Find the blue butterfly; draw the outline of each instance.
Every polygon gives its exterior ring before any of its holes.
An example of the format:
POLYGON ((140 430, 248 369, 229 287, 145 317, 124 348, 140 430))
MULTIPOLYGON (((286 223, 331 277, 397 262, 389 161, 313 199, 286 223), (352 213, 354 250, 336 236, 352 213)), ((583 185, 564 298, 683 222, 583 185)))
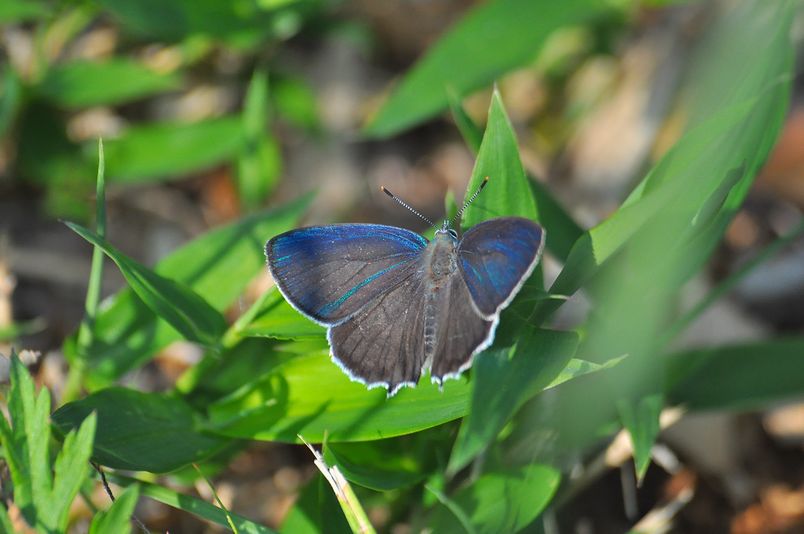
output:
MULTIPOLYGON (((543 249, 545 232, 536 222, 521 217, 503 217, 485 221, 469 229, 460 239, 447 219, 430 242, 419 234, 397 227, 375 224, 340 224, 302 228, 284 233, 270 239, 266 245, 268 268, 278 288, 289 303, 306 317, 328 328, 327 336, 333 359, 350 378, 372 387, 385 387, 391 396, 404 386, 415 386, 424 370, 430 369, 432 381, 441 384, 445 379, 457 377, 471 365, 473 357, 492 343, 501 312, 511 301, 537 265, 543 249)), ((457 219, 485 185, 486 180, 457 214, 457 219)), ((389 196, 424 219, 422 215, 383 188, 389 196)))

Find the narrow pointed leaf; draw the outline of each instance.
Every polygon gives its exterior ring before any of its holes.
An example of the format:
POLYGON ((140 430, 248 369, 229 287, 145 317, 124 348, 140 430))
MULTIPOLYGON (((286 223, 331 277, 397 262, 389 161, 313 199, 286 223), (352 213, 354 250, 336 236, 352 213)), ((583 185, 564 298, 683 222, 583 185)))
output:
POLYGON ((595 0, 567 0, 560 2, 545 0, 494 0, 480 5, 472 10, 431 48, 404 78, 364 131, 371 137, 387 137, 421 122, 446 109, 449 101, 449 91, 461 97, 490 84, 505 73, 534 59, 548 36, 556 29, 566 25, 578 23, 593 17, 608 7, 606 2, 595 0))
POLYGON ((91 231, 73 223, 66 223, 70 228, 92 244, 102 249, 106 255, 116 263, 132 289, 151 310, 170 324, 187 339, 209 347, 216 347, 226 327, 226 323, 222 315, 194 291, 181 283, 162 276, 129 258, 91 231))
POLYGON ((178 88, 180 81, 176 75, 158 73, 137 62, 122 57, 103 62, 81 60, 59 63, 50 68, 35 89, 43 97, 65 106, 75 108, 102 105, 114 105, 178 88))
POLYGON ((139 497, 139 489, 137 485, 132 485, 127 488, 117 497, 108 510, 99 512, 95 515, 89 529, 89 534, 127 534, 131 532, 131 517, 133 513, 139 497))
MULTIPOLYGON (((159 262, 154 269, 158 274, 178 281, 191 288, 220 312, 233 302, 256 274, 265 268, 264 243, 268 238, 291 228, 309 203, 310 195, 282 207, 258 213, 230 225, 210 231, 178 249, 159 262)), ((181 339, 181 335, 165 321, 157 317, 129 287, 122 290, 103 303, 95 321, 93 344, 86 350, 92 379, 100 383, 107 383, 143 363, 157 351, 173 341, 181 339)))
POLYGON ((522 335, 510 359, 507 350, 485 352, 476 360, 472 391, 471 408, 468 415, 463 421, 449 461, 449 470, 455 472, 464 466, 487 446, 497 435, 506 423, 525 402, 546 387, 556 378, 572 357, 578 342, 576 334, 545 330, 534 330, 522 335))
POLYGON ((68 514, 71 504, 87 477, 90 467, 89 460, 92 454, 97 419, 95 414, 90 414, 76 431, 72 431, 66 436, 61 450, 56 458, 54 466, 54 480, 51 500, 47 507, 48 513, 54 516, 53 525, 62 530, 66 529, 68 520, 68 514))
POLYGON ((653 394, 634 400, 622 399, 617 402, 618 411, 623 425, 630 435, 634 453, 634 461, 638 482, 643 479, 651 460, 651 452, 660 430, 659 417, 664 406, 664 397, 660 394, 653 394))
POLYGON ((465 211, 462 226, 468 228, 488 219, 504 216, 521 216, 535 221, 539 218, 529 184, 519 157, 518 145, 513 129, 504 109, 499 93, 495 90, 490 104, 488 121, 472 175, 466 194, 471 194, 478 189, 485 178, 489 177, 489 182, 483 191, 465 211))
MULTIPOLYGON (((451 497, 451 501, 463 511, 477 534, 508 532, 518 532, 536 519, 552 498, 558 487, 561 477, 559 472, 549 467, 537 464, 522 467, 491 472, 484 475, 451 497)), ((460 527, 452 512, 441 504, 435 511, 430 523, 433 532, 449 532, 460 531, 460 527)))

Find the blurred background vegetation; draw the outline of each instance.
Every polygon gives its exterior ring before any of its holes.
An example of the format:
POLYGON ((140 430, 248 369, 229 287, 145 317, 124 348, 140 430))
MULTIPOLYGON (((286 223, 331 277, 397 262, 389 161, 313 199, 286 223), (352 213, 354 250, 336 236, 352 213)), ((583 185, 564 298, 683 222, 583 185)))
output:
MULTIPOLYGON (((90 394, 89 405, 69 404, 55 425, 63 433, 104 403, 168 415, 161 423, 143 416, 132 435, 150 437, 145 450, 120 452, 100 411, 94 459, 155 483, 134 514, 156 532, 220 531, 228 526, 199 520, 191 505, 153 496, 163 487, 213 503, 212 486, 227 509, 264 526, 294 533, 346 529, 336 502, 302 446, 289 444, 314 410, 299 413, 279 430, 264 425, 282 417, 249 412, 266 392, 259 379, 341 372, 327 362, 322 334, 280 306, 260 256, 263 241, 300 223, 377 222, 422 230, 420 223, 380 194, 382 184, 429 216, 440 217, 478 176, 474 153, 491 170, 524 167, 538 218, 549 231, 542 276, 554 299, 534 289, 524 325, 510 319, 514 353, 480 359, 467 388, 423 393, 405 391, 391 403, 411 403, 385 441, 342 430, 325 457, 350 479, 371 523, 380 531, 575 532, 800 532, 804 527, 804 405, 794 402, 804 396, 804 86, 800 78, 804 9, 795 1, 529 0, 391 0, 120 0, 64 1, 5 0, 0 5, 0 353, 23 349, 36 383, 52 391, 54 409, 90 394), (97 228, 99 204, 106 207, 104 237, 122 253, 192 288, 235 325, 211 343, 157 323, 159 304, 142 296, 111 262, 90 276, 90 247, 60 220, 97 228), (94 284, 108 300, 94 325, 85 321, 87 287, 94 284), (524 496, 522 520, 501 521, 522 510, 494 510, 505 491, 524 496), (104 140, 106 202, 97 202, 98 139, 104 140), (533 344, 556 349, 532 356, 524 368, 505 367, 533 344), (484 128, 508 159, 498 164, 480 146, 484 128), (515 399, 493 395, 503 384, 514 383, 515 399), (653 356, 679 353, 667 372, 653 356), (538 377, 529 383, 513 380, 525 370, 538 377), (481 411, 485 393, 492 399, 490 414, 481 411), (196 416, 213 431, 194 429, 196 416), (194 460, 212 485, 189 466, 194 460), (546 333, 576 332, 572 339, 546 333)), ((96 507, 109 506, 101 486, 88 484, 68 517, 74 531, 85 530, 96 507)), ((493 174, 486 203, 507 214, 516 182, 493 174)), ((337 381, 347 394, 376 403, 379 398, 337 381)), ((297 392, 300 398, 326 386, 312 381, 297 392)), ((8 476, 3 476, 3 497, 11 503, 8 476)))

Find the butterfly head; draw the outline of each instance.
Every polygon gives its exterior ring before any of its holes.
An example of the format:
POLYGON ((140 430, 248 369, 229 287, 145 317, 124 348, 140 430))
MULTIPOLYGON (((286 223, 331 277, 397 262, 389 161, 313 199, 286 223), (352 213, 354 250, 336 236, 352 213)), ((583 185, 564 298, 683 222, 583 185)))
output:
POLYGON ((452 242, 457 242, 458 238, 458 234, 456 230, 451 227, 451 222, 449 219, 445 219, 442 224, 441 228, 435 231, 436 237, 443 236, 449 238, 452 242))

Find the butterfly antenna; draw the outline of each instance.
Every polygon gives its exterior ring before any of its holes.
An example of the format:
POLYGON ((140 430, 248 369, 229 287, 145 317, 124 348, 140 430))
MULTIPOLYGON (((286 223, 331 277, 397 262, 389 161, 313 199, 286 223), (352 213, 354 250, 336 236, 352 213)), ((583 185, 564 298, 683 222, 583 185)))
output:
POLYGON ((465 201, 463 205, 457 212, 450 222, 454 224, 456 221, 460 221, 462 214, 467 207, 471 204, 484 188, 489 181, 489 177, 485 177, 483 181, 475 192, 473 193, 469 199, 465 201))
POLYGON ((429 219, 412 207, 396 196, 388 190, 383 186, 381 186, 381 190, 387 195, 402 206, 404 207, 432 226, 436 225, 429 219))

